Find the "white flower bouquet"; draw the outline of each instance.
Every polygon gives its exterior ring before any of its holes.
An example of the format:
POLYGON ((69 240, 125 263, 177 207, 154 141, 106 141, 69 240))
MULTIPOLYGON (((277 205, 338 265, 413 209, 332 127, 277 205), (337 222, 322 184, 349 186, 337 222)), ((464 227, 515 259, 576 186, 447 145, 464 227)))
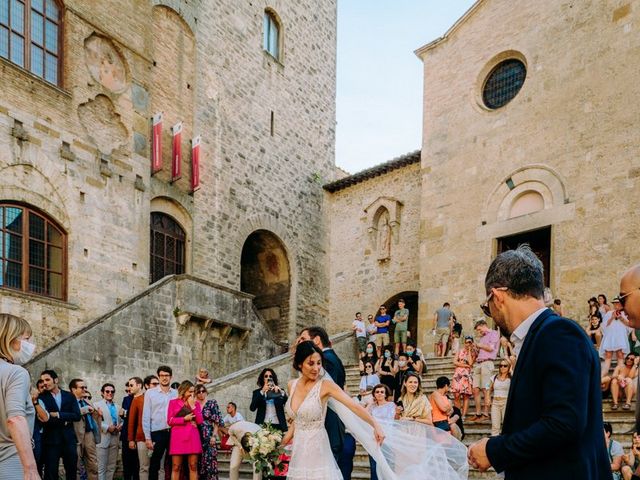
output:
POLYGON ((281 460, 280 458, 284 450, 281 444, 283 433, 269 424, 256 432, 250 437, 249 442, 250 449, 248 453, 249 457, 254 463, 254 468, 256 473, 261 473, 266 478, 274 476, 274 468, 280 464, 281 460))

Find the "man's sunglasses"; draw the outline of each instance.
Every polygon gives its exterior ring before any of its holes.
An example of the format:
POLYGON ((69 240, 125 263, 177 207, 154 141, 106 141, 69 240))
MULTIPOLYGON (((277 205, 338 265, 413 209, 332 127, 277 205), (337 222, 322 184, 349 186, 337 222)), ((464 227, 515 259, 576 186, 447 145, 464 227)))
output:
POLYGON ((624 309, 626 301, 626 299, 627 297, 637 290, 640 290, 640 287, 638 287, 625 294, 621 293, 618 296, 618 300, 620 301, 621 305, 624 309))
POLYGON ((487 317, 492 318, 491 311, 490 313, 489 303, 494 294, 494 290, 506 291, 510 288, 506 287, 494 287, 496 288, 492 288, 484 303, 480 305, 480 307, 482 311, 487 317))

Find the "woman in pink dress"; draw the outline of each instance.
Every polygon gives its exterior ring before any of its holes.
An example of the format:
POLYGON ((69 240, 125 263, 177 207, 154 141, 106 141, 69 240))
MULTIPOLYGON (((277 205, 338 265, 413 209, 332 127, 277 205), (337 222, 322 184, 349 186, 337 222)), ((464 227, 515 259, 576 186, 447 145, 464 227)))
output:
POLYGON ((199 431, 197 425, 202 423, 203 419, 200 406, 194 397, 195 388, 192 382, 186 380, 179 385, 178 392, 178 398, 171 400, 168 405, 167 422, 171 429, 169 453, 172 457, 172 469, 171 480, 179 480, 184 456, 187 456, 189 471, 189 480, 198 480, 198 457, 202 452, 202 448, 199 431))

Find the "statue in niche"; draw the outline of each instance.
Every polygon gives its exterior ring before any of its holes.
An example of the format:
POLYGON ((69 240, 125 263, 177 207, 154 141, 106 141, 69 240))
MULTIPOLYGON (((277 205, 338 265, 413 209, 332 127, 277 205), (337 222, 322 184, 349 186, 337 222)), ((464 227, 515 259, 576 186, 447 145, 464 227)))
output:
POLYGON ((385 260, 390 258, 391 242, 391 230, 389 213, 386 209, 380 214, 377 225, 378 236, 377 240, 378 254, 378 260, 385 260))

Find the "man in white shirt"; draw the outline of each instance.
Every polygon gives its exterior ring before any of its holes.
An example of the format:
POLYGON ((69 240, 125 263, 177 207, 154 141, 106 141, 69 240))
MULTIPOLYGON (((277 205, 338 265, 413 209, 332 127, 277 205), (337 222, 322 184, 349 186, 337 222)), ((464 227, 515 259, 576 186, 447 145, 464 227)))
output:
POLYGON ((361 312, 358 312, 355 314, 355 318, 352 323, 352 329, 355 333, 358 347, 360 353, 364 353, 366 347, 367 341, 367 337, 366 328, 362 318, 361 312))
POLYGON ((148 450, 152 451, 149 468, 149 480, 158 480, 158 474, 160 470, 163 457, 168 449, 170 436, 169 427, 167 423, 167 412, 169 401, 177 397, 177 391, 171 388, 172 368, 167 366, 160 366, 157 370, 157 375, 160 383, 158 387, 149 390, 145 393, 143 410, 142 425, 145 437, 145 442, 148 450))
MULTIPOLYGON (((233 424, 229 429, 229 437, 228 444, 233 446, 230 461, 230 480, 239 480, 239 471, 242 460, 248 451, 247 437, 258 431, 261 427, 255 423, 244 421, 240 421, 233 424)), ((262 475, 254 471, 253 476, 253 480, 261 480, 262 475)))
POLYGON ((226 429, 232 425, 237 422, 245 420, 241 413, 237 411, 237 405, 233 402, 229 402, 226 408, 227 414, 223 419, 226 429))

